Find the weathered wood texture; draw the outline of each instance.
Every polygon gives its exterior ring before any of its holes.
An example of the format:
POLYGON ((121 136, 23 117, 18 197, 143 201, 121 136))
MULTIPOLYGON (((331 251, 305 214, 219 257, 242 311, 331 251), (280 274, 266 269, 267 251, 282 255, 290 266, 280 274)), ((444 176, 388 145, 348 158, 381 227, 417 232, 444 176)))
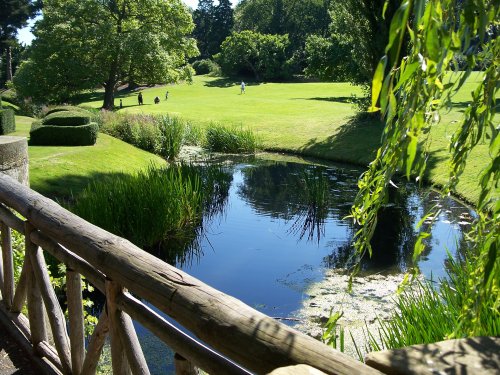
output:
POLYGON ((2 290, 3 294, 3 298, 8 308, 10 309, 12 305, 14 296, 14 271, 13 256, 11 238, 11 230, 5 223, 0 223, 1 237, 3 272, 2 276, 3 286, 2 290))
POLYGON ((109 322, 105 308, 101 313, 98 322, 97 326, 95 328, 87 347, 87 354, 86 354, 81 373, 81 375, 92 375, 96 373, 98 363, 102 350, 104 346, 105 340, 109 331, 109 322))
POLYGON ((437 343, 416 345, 400 349, 368 353, 365 363, 387 374, 398 375, 466 374, 471 375, 500 375, 500 337, 477 337, 471 338, 442 341, 437 343))
MULTIPOLYGON (((40 290, 46 309, 56 348, 65 374, 72 373, 69 338, 67 332, 65 317, 54 290, 52 287, 43 255, 41 249, 35 245, 26 250, 27 256, 29 256, 36 280, 38 286, 40 290)), ((27 228, 26 233, 31 233, 27 228)))
POLYGON ((82 258, 110 279, 146 300, 176 320, 212 347, 252 371, 259 373, 267 373, 279 367, 303 363, 313 366, 327 373, 344 374, 369 374, 378 372, 351 358, 320 343, 316 340, 276 321, 241 302, 209 286, 143 251, 124 239, 113 235, 87 222, 59 206, 54 202, 25 187, 6 176, 0 175, 0 201, 19 212, 41 232, 82 258))
POLYGON ((73 374, 78 375, 81 373, 85 356, 85 335, 84 322, 83 305, 82 288, 81 275, 68 268, 66 271, 66 289, 69 324, 69 332, 71 347, 71 352, 72 370, 73 374))

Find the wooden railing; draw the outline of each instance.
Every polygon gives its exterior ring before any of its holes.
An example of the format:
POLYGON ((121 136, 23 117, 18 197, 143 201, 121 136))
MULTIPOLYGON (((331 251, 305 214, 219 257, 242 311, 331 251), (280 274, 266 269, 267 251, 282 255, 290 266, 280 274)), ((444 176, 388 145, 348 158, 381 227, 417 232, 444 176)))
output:
POLYGON ((277 368, 297 364, 306 364, 330 374, 371 374, 377 371, 251 308, 240 301, 213 288, 141 250, 128 241, 91 224, 66 210, 51 200, 35 192, 0 173, 0 223, 2 250, 2 266, 0 272, 3 311, 30 343, 34 353, 52 366, 53 371, 65 374, 94 374, 107 336, 110 336, 113 374, 148 374, 149 370, 134 329, 132 318, 140 323, 176 352, 175 359, 177 373, 189 373, 189 368, 198 367, 211 374, 230 374, 267 373, 277 368), (81 279, 82 275, 106 296, 106 303, 93 334, 85 347, 81 279), (66 283, 68 315, 66 319, 50 281, 42 251, 49 253, 67 266, 66 283), (14 282, 11 228, 25 235, 25 256, 21 274, 16 286, 14 282), (175 327, 148 306, 153 306, 175 320, 205 343, 205 345, 175 327), (26 302, 28 319, 22 314, 26 302), (50 326, 52 347, 46 326, 50 326), (50 324, 45 325, 46 316, 50 324))

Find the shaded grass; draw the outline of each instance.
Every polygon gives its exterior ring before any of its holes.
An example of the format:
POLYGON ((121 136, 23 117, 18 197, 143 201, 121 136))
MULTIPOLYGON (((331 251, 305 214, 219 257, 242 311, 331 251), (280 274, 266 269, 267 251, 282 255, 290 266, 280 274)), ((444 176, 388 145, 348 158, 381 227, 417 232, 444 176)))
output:
MULTIPOLYGON (((107 175, 114 174, 131 174, 145 168, 152 163, 156 165, 165 165, 165 161, 161 158, 136 148, 108 135, 99 133, 97 143, 93 146, 68 147, 58 146, 29 146, 29 168, 31 188, 51 198, 64 199, 79 194, 91 181, 100 179, 107 175)), ((28 137, 32 118, 20 116, 16 116, 16 131, 10 135, 28 137)))

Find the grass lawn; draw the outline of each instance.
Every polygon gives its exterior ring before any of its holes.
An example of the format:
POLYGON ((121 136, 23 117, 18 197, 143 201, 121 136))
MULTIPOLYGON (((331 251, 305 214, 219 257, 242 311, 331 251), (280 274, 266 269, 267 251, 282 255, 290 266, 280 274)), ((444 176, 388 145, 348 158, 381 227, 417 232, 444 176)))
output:
MULTIPOLYGON (((342 161, 365 165, 371 161, 379 143, 382 127, 374 121, 355 121, 354 109, 350 101, 352 95, 361 95, 360 89, 347 83, 247 83, 246 94, 240 95, 240 81, 202 76, 196 76, 193 83, 142 89, 145 105, 139 106, 137 102, 137 92, 127 92, 117 96, 116 105, 122 99, 124 108, 120 111, 132 113, 167 113, 180 116, 202 126, 212 122, 218 122, 227 125, 239 125, 255 130, 262 140, 266 150, 282 151, 331 160, 342 161), (152 104, 156 95, 162 100, 158 105, 152 104), (168 100, 164 100, 166 91, 170 92, 168 100)), ((447 169, 448 143, 460 116, 467 104, 469 94, 480 81, 481 75, 474 74, 455 97, 455 106, 452 111, 443 115, 441 124, 431 131, 432 142, 429 163, 429 179, 439 186, 447 180, 447 169)), ((489 140, 485 140, 469 158, 468 165, 458 187, 460 196, 471 202, 476 202, 478 197, 478 173, 485 166, 489 140)), ((99 108, 102 104, 102 92, 82 96, 80 104, 99 108)))
MULTIPOLYGON (((33 189, 44 195, 57 199, 69 197, 79 192, 93 179, 112 174, 125 173, 129 174, 145 168, 151 163, 165 163, 161 158, 136 148, 105 134, 99 134, 96 145, 92 146, 67 147, 59 146, 29 146, 29 162, 30 184, 33 189)), ((16 132, 8 135, 23 136, 28 137, 32 118, 20 116, 16 116, 16 132)))

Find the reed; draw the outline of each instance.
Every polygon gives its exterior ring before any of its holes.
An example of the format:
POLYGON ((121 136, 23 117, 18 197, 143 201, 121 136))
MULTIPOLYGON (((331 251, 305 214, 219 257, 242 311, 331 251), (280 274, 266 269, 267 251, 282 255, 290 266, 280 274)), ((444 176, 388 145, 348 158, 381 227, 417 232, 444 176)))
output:
POLYGON ((161 156, 168 160, 175 159, 179 154, 183 143, 186 126, 186 122, 177 117, 171 117, 167 115, 155 117, 156 128, 158 129, 159 153, 161 156))
POLYGON ((211 123, 206 130, 206 138, 203 146, 210 151, 214 152, 235 153, 254 153, 257 149, 261 148, 261 142, 252 130, 248 129, 244 129, 241 127, 226 127, 216 123, 211 123))
POLYGON ((227 172, 217 165, 201 167, 184 164, 177 164, 163 169, 151 166, 135 175, 123 175, 117 174, 91 183, 77 199, 75 203, 70 209, 75 213, 90 222, 117 235, 124 237, 140 247, 151 248, 165 242, 184 242, 193 240, 193 231, 198 232, 204 212, 210 214, 221 207, 228 191, 231 180, 227 172))
MULTIPOLYGON (((380 340, 376 340, 374 335, 370 335, 370 345, 373 350, 381 350, 385 348, 398 348, 417 344, 430 343, 452 338, 468 337, 466 327, 463 327, 464 314, 470 313, 465 310, 468 284, 468 275, 474 271, 475 265, 475 256, 467 254, 465 258, 457 260, 449 256, 447 263, 447 277, 441 280, 437 286, 431 281, 418 282, 416 288, 406 290, 398 297, 397 304, 398 308, 390 320, 381 322, 381 327, 378 334, 380 340)), ((480 306, 479 324, 481 336, 500 336, 500 313, 498 309, 498 303, 493 295, 480 306)))

